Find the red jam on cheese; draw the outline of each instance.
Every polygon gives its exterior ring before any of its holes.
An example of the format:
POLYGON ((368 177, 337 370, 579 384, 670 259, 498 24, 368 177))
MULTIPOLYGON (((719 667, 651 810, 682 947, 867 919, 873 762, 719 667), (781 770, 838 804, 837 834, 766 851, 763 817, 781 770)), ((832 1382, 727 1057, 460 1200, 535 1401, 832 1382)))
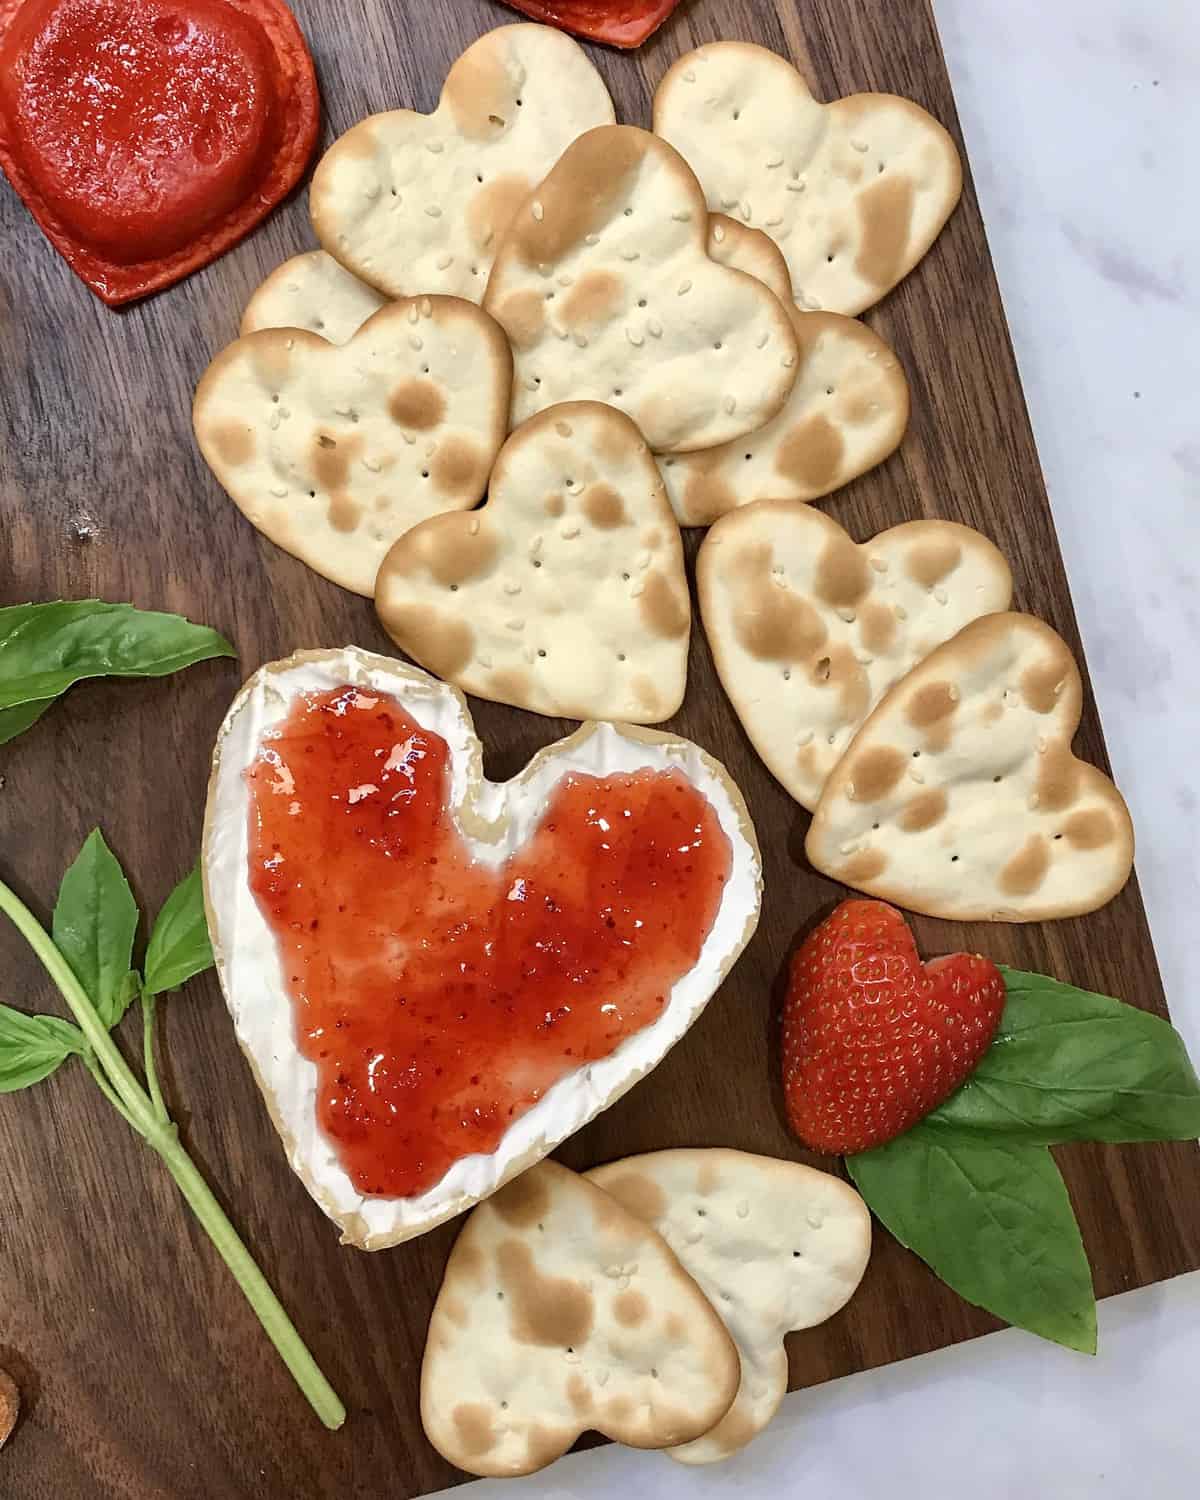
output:
POLYGON ((318 120, 317 83, 303 34, 283 0, 0 0, 0 163, 45 232, 76 272, 106 301, 118 304, 170 284, 235 243, 295 185, 315 145, 318 120))
POLYGON ((250 887, 276 939, 296 1015, 298 1046, 318 1066, 318 1119, 357 1188, 366 1195, 409 1196, 429 1190, 460 1157, 494 1151, 507 1129, 561 1077, 613 1050, 662 1014, 675 981, 694 965, 718 910, 731 866, 731 847, 711 804, 680 772, 647 770, 599 777, 571 772, 556 785, 528 842, 499 867, 474 858, 451 812, 449 750, 443 739, 418 725, 393 698, 348 687, 299 698, 282 725, 268 737, 250 769, 250 887))

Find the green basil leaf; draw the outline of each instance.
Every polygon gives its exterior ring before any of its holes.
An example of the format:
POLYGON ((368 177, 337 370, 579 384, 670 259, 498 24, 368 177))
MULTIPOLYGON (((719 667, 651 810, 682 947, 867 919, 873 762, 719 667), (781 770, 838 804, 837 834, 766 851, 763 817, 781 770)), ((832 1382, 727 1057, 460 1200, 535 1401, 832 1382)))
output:
POLYGON ((92 832, 63 878, 53 916, 52 939, 91 999, 104 1025, 112 1028, 120 1019, 137 989, 129 984, 133 944, 139 916, 138 908, 119 863, 97 829, 92 832))
POLYGON ((1047 1148, 954 1134, 922 1122, 890 1143, 846 1159, 847 1169, 869 1206, 894 1236, 929 1264, 936 1274, 963 1297, 1010 1323, 1073 1349, 1094 1354, 1097 1334, 1095 1302, 1090 1268, 1064 1183, 1047 1148))
POLYGON ((1165 1020, 1115 999, 1076 988, 1041 975, 1005 969, 1007 1000, 997 1036, 970 1079, 926 1119, 933 1126, 1046 1145, 1081 1140, 1116 1143, 1155 1140, 1190 1140, 1200 1136, 1200 1083, 1180 1037, 1165 1020))
POLYGON ((145 969, 145 994, 152 996, 180 987, 188 980, 212 966, 213 956, 208 933, 200 871, 198 866, 179 882, 164 905, 155 923, 146 954, 145 969))
POLYGON ((14 1092, 39 1082, 53 1073, 66 1058, 72 1055, 84 1055, 87 1049, 85 1040, 78 1028, 59 1018, 47 1015, 29 1015, 0 1004, 0 1093, 14 1092))
POLYGON ((92 600, 10 606, 0 609, 0 744, 30 726, 58 696, 78 680, 100 676, 145 677, 163 676, 212 657, 234 657, 234 648, 219 633, 172 614, 143 611, 131 605, 92 600))

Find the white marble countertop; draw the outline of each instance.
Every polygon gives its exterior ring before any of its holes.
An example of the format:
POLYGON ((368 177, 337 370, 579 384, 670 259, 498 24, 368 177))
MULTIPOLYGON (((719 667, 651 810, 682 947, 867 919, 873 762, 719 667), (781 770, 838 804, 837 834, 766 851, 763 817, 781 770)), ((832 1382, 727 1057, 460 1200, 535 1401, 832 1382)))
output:
MULTIPOLYGON (((1117 780, 1131 804, 1139 836, 1138 867, 1174 1019, 1200 1057, 1200 998, 1189 967, 1200 863, 1197 811, 1200 794, 1200 561, 1200 197, 1200 13, 1191 0, 934 0, 1117 780)), ((659 1455, 609 1448, 568 1458, 531 1480, 472 1485, 470 1500, 599 1500, 618 1491, 661 1499, 806 1494, 817 1500, 858 1500, 870 1496, 957 1500, 968 1481, 973 1500, 1091 1500, 1183 1500, 1197 1494, 1200 1442, 1194 1407, 1200 1352, 1199 1273, 1101 1304, 1101 1354, 1092 1361, 1013 1330, 791 1396, 768 1433, 736 1459, 711 1470, 684 1470, 659 1455)))

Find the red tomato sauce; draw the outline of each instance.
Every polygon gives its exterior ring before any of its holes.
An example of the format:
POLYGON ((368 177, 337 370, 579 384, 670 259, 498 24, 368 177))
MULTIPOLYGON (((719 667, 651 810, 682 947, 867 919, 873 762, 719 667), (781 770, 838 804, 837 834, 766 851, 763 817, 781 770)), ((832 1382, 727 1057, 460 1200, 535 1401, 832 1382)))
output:
POLYGON ((449 810, 449 751, 444 739, 420 727, 394 699, 349 688, 300 698, 250 766, 250 887, 274 935, 295 1012, 298 1045, 318 1068, 317 1118, 354 1183, 366 1195, 411 1196, 433 1187, 457 1159, 495 1150, 506 1130, 562 1076, 609 1053, 664 1012, 674 982, 694 965, 720 905, 731 864, 731 847, 710 802, 677 770, 599 776, 571 773, 556 785, 528 842, 499 867, 475 860, 449 810))
POLYGON ((303 37, 282 0, 0 0, 0 162, 45 232, 79 276, 109 303, 120 303, 164 287, 216 256, 252 228, 296 182, 315 145, 318 111, 315 76, 303 37))

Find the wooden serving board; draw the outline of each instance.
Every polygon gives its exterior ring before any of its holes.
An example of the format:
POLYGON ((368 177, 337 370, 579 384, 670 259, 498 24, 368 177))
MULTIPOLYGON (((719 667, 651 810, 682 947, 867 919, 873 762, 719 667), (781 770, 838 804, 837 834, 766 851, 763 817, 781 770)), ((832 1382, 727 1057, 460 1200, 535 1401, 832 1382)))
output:
MULTIPOLYGON (((317 1425, 157 1160, 124 1128, 78 1065, 26 1094, 0 1100, 0 1361, 22 1385, 27 1415, 0 1461, 0 1491, 12 1500, 239 1500, 248 1495, 410 1497, 459 1478, 424 1441, 417 1411, 417 1378, 427 1321, 455 1225, 374 1257, 344 1248, 287 1167, 210 975, 166 1006, 167 1089, 184 1133, 351 1412, 345 1429, 332 1437, 317 1425)), ((311 240, 302 196, 216 265, 142 306, 111 313, 75 281, 7 188, 0 189, 0 603, 94 595, 177 611, 227 631, 242 662, 207 664, 162 682, 84 685, 0 755, 0 869, 45 914, 62 869, 97 822, 125 862, 143 905, 155 908, 196 855, 212 737, 242 675, 298 646, 388 646, 367 602, 342 592, 260 538, 218 489, 193 446, 189 417, 192 387, 211 355, 234 335, 243 303, 263 274, 311 240)), ((868 320, 897 349, 912 382, 913 425, 899 454, 828 502, 857 538, 922 515, 965 521, 992 536, 1013 562, 1018 606, 1043 616, 1077 646, 1076 625, 975 196, 968 180, 964 201, 926 261, 868 320)), ((577 1168, 647 1148, 716 1143, 803 1158, 781 1123, 774 1030, 782 970, 794 937, 843 893, 805 867, 801 849, 807 820, 756 759, 719 688, 697 623, 686 706, 672 726, 721 757, 745 791, 764 846, 767 894, 757 938, 697 1026, 653 1075, 558 1153, 577 1168)), ((637 56, 594 52, 625 120, 648 124, 651 88, 680 52, 717 37, 754 39, 794 58, 823 98, 875 88, 912 96, 958 133, 953 102, 928 0, 694 0, 637 56)), ((296 0, 324 84, 327 139, 369 112, 402 104, 431 109, 450 61, 478 34, 513 17, 490 0, 296 0)), ((1200 1155, 1192 1145, 1068 1149, 1060 1153, 1102 1296, 1200 1267, 1200 1155)), ((881 1231, 862 1291, 833 1321, 792 1341, 792 1385, 805 1386, 971 1337, 994 1328, 881 1231)), ((1106 909, 1085 919, 1021 928, 916 922, 924 952, 971 946, 1020 967, 1058 974, 1162 1013, 1165 1006, 1139 893, 1133 883, 1106 909)), ((506 777, 566 726, 492 704, 475 705, 491 776, 506 777)), ((48 986, 12 932, 0 933, 2 998, 30 1009, 48 1004, 48 986)), ((1085 757, 1106 762, 1090 697, 1079 743, 1085 757)))

